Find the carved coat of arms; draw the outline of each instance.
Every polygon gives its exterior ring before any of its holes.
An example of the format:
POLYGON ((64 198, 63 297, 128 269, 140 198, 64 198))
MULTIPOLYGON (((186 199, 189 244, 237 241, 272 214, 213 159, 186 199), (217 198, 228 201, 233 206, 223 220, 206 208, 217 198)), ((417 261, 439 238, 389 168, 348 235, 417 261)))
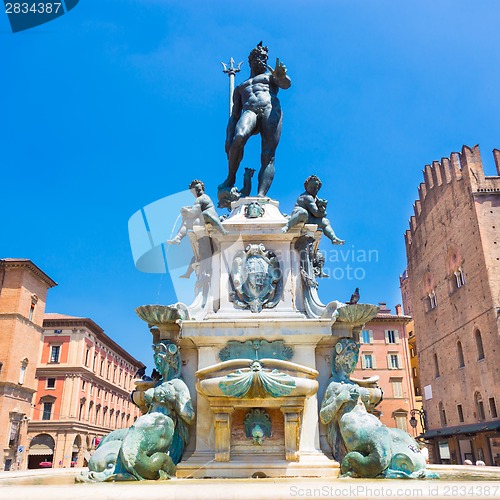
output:
POLYGON ((231 285, 230 300, 238 306, 258 313, 264 308, 270 308, 275 307, 281 298, 282 292, 282 278, 280 266, 276 255, 271 251, 266 250, 263 244, 249 244, 247 248, 236 253, 231 266, 231 285))

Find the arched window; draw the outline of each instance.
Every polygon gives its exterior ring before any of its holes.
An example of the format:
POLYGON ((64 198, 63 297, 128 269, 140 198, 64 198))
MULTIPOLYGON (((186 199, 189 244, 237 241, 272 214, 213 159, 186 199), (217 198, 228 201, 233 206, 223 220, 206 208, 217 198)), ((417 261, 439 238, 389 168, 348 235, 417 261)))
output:
POLYGON ((457 344, 457 348, 458 364, 460 368, 461 368, 465 366, 462 345, 460 341, 458 341, 457 344))
POLYGON ((435 352, 434 357, 434 362, 435 374, 435 378, 439 378, 440 376, 439 365, 437 355, 435 352))
POLYGON ((477 352, 478 356, 478 360, 484 359, 485 355, 484 354, 483 341, 482 343, 481 332, 477 329, 474 334, 476 345, 477 352))
POLYGON ((485 414, 483 400, 481 394, 477 391, 474 396, 474 398, 476 409, 477 418, 480 422, 481 421, 485 420, 485 414))
POLYGON ((447 421, 446 414, 443 403, 441 401, 439 404, 439 411, 441 426, 444 427, 447 425, 447 421))

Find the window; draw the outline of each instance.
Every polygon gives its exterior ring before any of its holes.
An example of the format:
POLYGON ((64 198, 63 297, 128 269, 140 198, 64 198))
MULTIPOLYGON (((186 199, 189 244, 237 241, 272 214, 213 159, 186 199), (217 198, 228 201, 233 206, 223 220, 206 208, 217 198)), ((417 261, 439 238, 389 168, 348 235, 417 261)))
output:
POLYGON ((11 420, 11 426, 9 436, 9 447, 12 448, 17 448, 19 443, 20 433, 21 421, 17 419, 13 420, 11 420))
POLYGON ((362 343, 365 344, 369 344, 373 343, 373 332, 370 330, 362 330, 362 343))
POLYGON ((431 310, 436 308, 437 306, 437 300, 436 295, 434 291, 432 291, 428 296, 429 302, 429 306, 431 310))
POLYGON ((83 413, 84 412, 85 398, 83 398, 80 400, 79 415, 79 420, 82 421, 83 413))
POLYGON ((29 315, 29 321, 33 321, 34 314, 36 303, 32 301, 30 306, 29 315))
POLYGON ((101 359, 100 370, 100 375, 103 376, 104 372, 104 359, 101 359))
POLYGON ((490 411, 492 418, 497 418, 498 416, 495 401, 494 397, 492 397, 488 399, 489 403, 490 411))
POLYGON ((394 414, 395 424, 396 422, 396 427, 403 430, 403 431, 407 432, 407 413, 405 412, 395 412, 394 414))
POLYGON ((391 369, 398 369, 402 368, 401 361, 399 354, 393 353, 389 353, 387 356, 388 364, 388 368, 391 369))
POLYGON ((462 405, 460 404, 457 405, 457 410, 458 414, 459 422, 464 422, 464 418, 462 405))
POLYGON ((390 381, 392 386, 393 396, 395 398, 403 398, 403 393, 402 380, 401 378, 395 379, 391 378, 390 381))
POLYGON ((56 381, 56 379, 54 378, 47 378, 46 388, 49 389, 55 389, 56 381))
POLYGON ((363 354, 362 361, 362 368, 365 369, 373 369, 374 367, 374 359, 373 354, 369 353, 371 354, 363 354))
POLYGON ((455 275, 457 288, 461 288, 464 284, 465 286, 465 276, 463 271, 461 267, 459 267, 457 271, 453 274, 455 275))
POLYGON ((58 345, 52 345, 51 348, 50 362, 53 363, 59 363, 60 351, 60 346, 58 345))
POLYGON ((437 354, 434 354, 434 364, 435 374, 435 378, 439 378, 440 376, 439 364, 438 361, 437 354))
POLYGON ((477 352, 478 358, 476 359, 480 360, 484 359, 485 355, 484 354, 484 349, 481 336, 481 332, 477 329, 474 334, 475 338, 477 352))
POLYGON ((85 359, 85 363, 84 361, 85 366, 89 367, 88 366, 90 350, 88 347, 86 350, 85 359))
POLYGON ((101 389, 99 388, 98 387, 97 394, 97 398, 100 398, 101 393, 101 389))
POLYGON ((441 423, 441 426, 445 427, 447 425, 447 421, 446 414, 443 403, 441 401, 439 404, 439 411, 441 423))
POLYGON ((44 402, 43 405, 43 409, 42 420, 50 420, 51 418, 51 416, 53 404, 52 402, 44 402))
POLYGON ((82 391, 84 391, 86 386, 86 382, 84 379, 82 382, 82 391))
POLYGON ((462 345, 460 341, 458 341, 457 344, 457 353, 459 369, 465 366, 462 345))
POLYGON ((385 340, 386 344, 394 344, 399 343, 399 339, 398 332, 397 330, 386 330, 385 333, 385 340))
POLYGON ((115 365, 113 372, 113 383, 117 382, 116 381, 116 376, 117 368, 115 365))
POLYGON ((20 372, 19 376, 19 380, 18 382, 21 386, 24 382, 26 370, 27 367, 29 362, 28 358, 24 358, 21 362, 20 372))
POLYGON ((111 362, 108 361, 107 368, 107 378, 109 381, 110 377, 110 372, 111 366, 111 362))
POLYGON ((481 394, 477 391, 474 396, 475 403, 476 409, 476 415, 478 420, 481 421, 485 420, 485 414, 483 400, 481 394))

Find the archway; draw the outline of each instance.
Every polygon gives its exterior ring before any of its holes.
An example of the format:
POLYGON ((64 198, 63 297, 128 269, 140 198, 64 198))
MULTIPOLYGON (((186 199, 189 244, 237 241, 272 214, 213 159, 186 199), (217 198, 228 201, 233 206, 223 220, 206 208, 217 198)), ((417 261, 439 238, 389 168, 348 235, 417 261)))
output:
POLYGON ((71 467, 80 466, 79 461, 80 453, 82 445, 81 435, 77 435, 74 440, 73 447, 72 445, 72 450, 71 467))
POLYGON ((28 469, 48 468, 53 466, 53 458, 55 446, 55 440, 48 434, 38 434, 31 441, 28 453, 28 469))

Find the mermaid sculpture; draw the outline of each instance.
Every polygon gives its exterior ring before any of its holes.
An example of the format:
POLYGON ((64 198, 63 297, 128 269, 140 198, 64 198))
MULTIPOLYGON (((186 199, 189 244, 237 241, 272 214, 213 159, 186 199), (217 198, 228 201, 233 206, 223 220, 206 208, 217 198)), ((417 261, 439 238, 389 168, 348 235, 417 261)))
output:
POLYGON ((130 428, 116 430, 105 436, 90 459, 88 472, 83 472, 76 478, 76 482, 91 482, 125 480, 168 479, 175 474, 176 465, 180 460, 184 449, 189 439, 189 425, 193 423, 195 416, 188 387, 180 378, 181 358, 176 344, 172 341, 164 340, 153 346, 155 366, 162 378, 156 385, 143 393, 143 403, 148 409, 147 413, 138 418, 130 428))
POLYGON ((332 448, 334 458, 341 463, 341 476, 369 478, 433 478, 438 476, 426 470, 426 464, 417 442, 403 430, 395 428, 388 428, 374 415, 368 412, 367 408, 372 408, 374 402, 378 403, 381 398, 369 388, 363 387, 350 379, 350 374, 354 371, 359 355, 359 345, 350 339, 344 338, 338 341, 334 349, 332 363, 332 376, 322 403, 320 413, 320 420, 328 426, 327 440, 332 448))

